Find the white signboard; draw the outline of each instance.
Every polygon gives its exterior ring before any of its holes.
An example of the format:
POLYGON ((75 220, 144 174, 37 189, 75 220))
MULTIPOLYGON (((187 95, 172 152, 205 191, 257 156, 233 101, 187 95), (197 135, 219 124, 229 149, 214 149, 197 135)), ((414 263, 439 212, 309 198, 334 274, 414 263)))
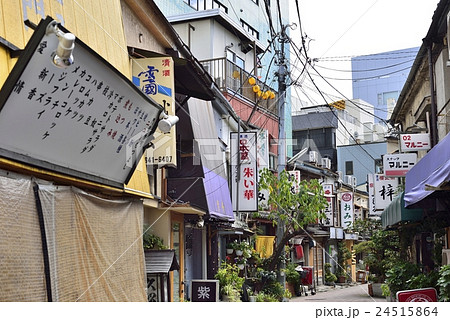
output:
MULTIPOLYGON (((268 130, 260 129, 257 134, 257 164, 258 172, 265 168, 269 169, 269 147, 268 130)), ((268 205, 269 191, 265 189, 261 190, 258 190, 258 201, 259 207, 263 210, 268 210, 268 205)))
POLYGON ((326 217, 322 222, 324 226, 333 226, 333 216, 334 208, 333 203, 334 199, 333 192, 333 184, 323 184, 323 188, 325 197, 328 203, 327 207, 325 209, 325 213, 326 217))
POLYGON ((135 167, 141 158, 145 147, 150 142, 162 109, 156 102, 148 98, 122 74, 78 39, 73 52, 74 64, 66 68, 58 68, 53 63, 51 57, 59 42, 55 33, 45 34, 46 25, 53 19, 48 18, 40 23, 3 87, 0 93, 0 152, 2 156, 62 173, 117 186, 128 182, 135 167))
POLYGON ((352 226, 354 219, 354 215, 353 196, 353 192, 345 192, 341 194, 341 225, 344 230, 349 228, 352 226))
POLYGON ((423 134, 401 134, 400 137, 400 148, 401 152, 408 152, 422 150, 428 150, 431 148, 430 139, 430 135, 427 133, 423 134))
POLYGON ((232 195, 233 211, 258 211, 258 201, 257 180, 258 176, 257 171, 257 149, 256 132, 247 132, 241 133, 238 140, 238 133, 232 131, 230 141, 230 145, 232 169, 232 195))
POLYGON ((417 153, 407 153, 405 154, 387 154, 383 155, 383 164, 384 172, 385 176, 393 176, 397 177, 401 176, 405 176, 408 171, 416 164, 417 160, 417 153))
POLYGON ((299 192, 299 188, 301 179, 301 175, 299 170, 294 170, 296 171, 288 171, 289 176, 290 180, 292 183, 291 192, 294 193, 294 194, 299 192))
POLYGON ((392 177, 388 177, 384 175, 374 174, 374 183, 375 205, 376 211, 380 210, 381 211, 385 209, 392 201, 395 197, 397 193, 398 185, 398 178, 392 177))
POLYGON ((369 211, 369 216, 375 216, 379 215, 376 211, 375 199, 374 178, 374 174, 368 174, 367 177, 369 199, 368 203, 369 211))

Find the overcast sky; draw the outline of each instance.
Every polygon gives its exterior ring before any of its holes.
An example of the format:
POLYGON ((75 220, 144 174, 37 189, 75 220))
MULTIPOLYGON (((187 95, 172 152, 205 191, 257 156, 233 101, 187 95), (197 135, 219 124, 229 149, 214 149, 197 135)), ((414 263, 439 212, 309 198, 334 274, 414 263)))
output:
MULTIPOLYGON (((439 1, 435 0, 298 0, 303 33, 308 36, 308 57, 313 58, 319 58, 317 65, 348 71, 334 72, 321 69, 321 74, 331 78, 351 78, 351 68, 350 57, 354 56, 378 53, 420 46, 430 26, 432 17, 439 1), (327 61, 338 56, 340 61, 327 61)), ((351 81, 335 80, 328 80, 347 98, 352 98, 351 81)), ((341 96, 337 91, 325 84, 320 84, 320 89, 329 94, 331 100, 332 95, 341 96)), ((295 7, 295 0, 291 0, 290 21, 299 21, 295 7)), ((307 95, 312 85, 304 82, 303 92, 307 95)), ((298 40, 300 33, 298 28, 290 34, 298 40)), ((317 103, 324 103, 323 99, 315 97, 317 103)))

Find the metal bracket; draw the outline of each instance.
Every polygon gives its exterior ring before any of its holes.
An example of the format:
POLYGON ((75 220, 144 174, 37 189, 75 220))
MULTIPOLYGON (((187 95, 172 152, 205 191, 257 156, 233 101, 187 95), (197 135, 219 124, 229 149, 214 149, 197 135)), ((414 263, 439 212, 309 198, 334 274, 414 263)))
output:
POLYGON ((8 49, 9 49, 10 54, 11 58, 15 58, 19 56, 22 52, 23 50, 17 47, 13 44, 2 37, 0 37, 0 45, 8 49))
MULTIPOLYGON (((3 47, 8 49, 10 53, 10 57, 13 58, 15 58, 19 56, 24 51, 2 37, 0 37, 0 45, 3 47)), ((33 29, 34 31, 37 27, 37 25, 27 19, 24 22, 25 25, 33 29)))

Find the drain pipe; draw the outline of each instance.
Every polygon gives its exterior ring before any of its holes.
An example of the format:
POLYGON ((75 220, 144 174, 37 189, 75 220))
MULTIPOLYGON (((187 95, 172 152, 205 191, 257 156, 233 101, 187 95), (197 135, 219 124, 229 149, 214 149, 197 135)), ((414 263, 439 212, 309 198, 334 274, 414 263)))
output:
POLYGON ((432 55, 432 49, 433 43, 430 39, 428 42, 427 40, 428 56, 429 73, 430 83, 431 108, 431 120, 430 118, 431 126, 431 147, 433 147, 438 143, 437 120, 437 109, 435 96, 434 83, 434 71, 432 55))

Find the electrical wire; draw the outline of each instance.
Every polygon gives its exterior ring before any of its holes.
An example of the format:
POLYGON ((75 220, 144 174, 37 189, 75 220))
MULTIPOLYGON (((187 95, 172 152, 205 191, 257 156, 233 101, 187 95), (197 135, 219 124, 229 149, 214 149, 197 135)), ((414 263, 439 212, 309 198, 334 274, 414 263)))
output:
MULTIPOLYGON (((357 145, 359 145, 364 152, 374 161, 376 161, 376 159, 366 150, 361 145, 351 133, 343 123, 341 119, 333 112, 332 112, 333 114, 337 119, 341 125, 357 145)), ((325 98, 324 94, 322 92, 315 83, 315 82, 308 70, 306 68, 306 71, 312 83, 313 83, 321 97, 322 97, 326 105, 327 106, 328 106, 331 111, 333 111, 332 107, 330 106, 325 98)), ((294 52, 295 52, 296 45, 291 41, 291 44, 293 44, 294 52)), ((315 71, 314 66, 309 62, 311 61, 306 61, 305 64, 308 62, 315 71)), ((366 111, 363 109, 362 109, 362 110, 366 111)))
MULTIPOLYGON (((388 126, 388 124, 385 119, 382 119, 382 118, 375 115, 360 107, 350 99, 349 99, 337 89, 325 78, 321 76, 319 72, 315 69, 314 65, 312 64, 310 60, 306 60, 306 62, 304 63, 302 62, 301 58, 298 53, 298 48, 295 43, 291 40, 291 48, 293 48, 295 54, 299 57, 299 61, 303 64, 308 64, 309 64, 311 68, 315 71, 318 76, 325 81, 325 82, 345 99, 358 108, 372 116, 380 120, 388 126)), ((306 68, 306 70, 311 81, 314 85, 320 94, 322 94, 321 90, 318 89, 313 79, 312 78, 311 74, 306 68)))
POLYGON ((351 81, 355 82, 369 80, 379 79, 385 77, 411 69, 411 67, 410 66, 395 71, 378 75, 372 77, 356 78, 357 79, 351 78, 342 78, 328 77, 317 74, 312 73, 313 76, 318 76, 324 79, 342 81, 351 81))
POLYGON ((363 69, 358 69, 346 70, 330 68, 318 65, 316 62, 315 66, 318 68, 332 71, 341 72, 355 73, 360 72, 368 72, 382 70, 388 69, 404 64, 413 62, 416 59, 408 59, 410 60, 403 61, 392 65, 380 67, 379 68, 363 69))

